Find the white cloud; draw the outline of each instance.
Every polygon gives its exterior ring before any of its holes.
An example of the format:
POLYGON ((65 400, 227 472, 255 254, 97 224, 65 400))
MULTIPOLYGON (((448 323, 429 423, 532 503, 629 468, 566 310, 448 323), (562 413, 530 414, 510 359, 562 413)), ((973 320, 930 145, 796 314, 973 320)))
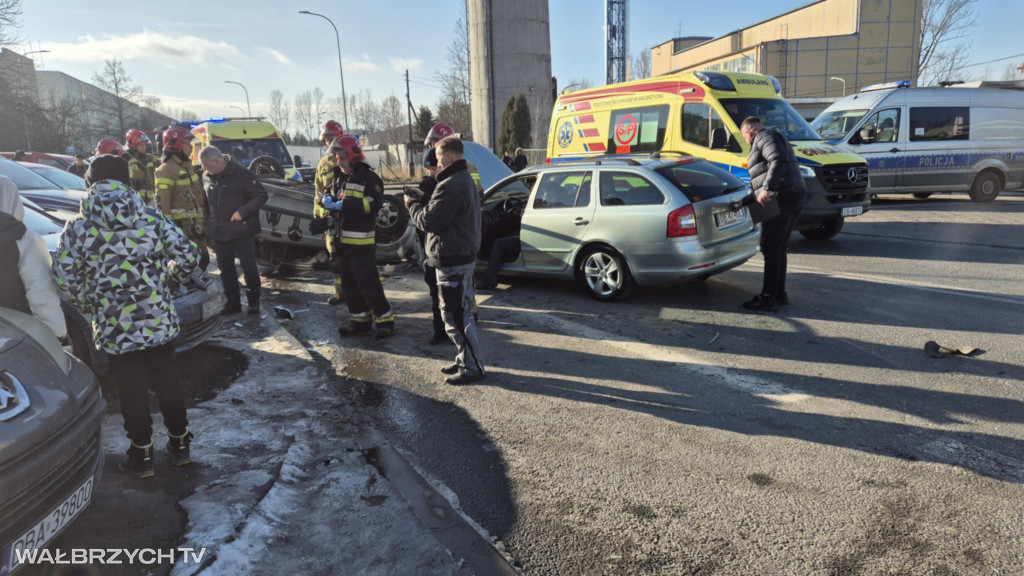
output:
POLYGON ((363 72, 376 72, 381 70, 381 68, 378 64, 374 63, 368 53, 361 54, 360 60, 355 60, 343 59, 343 65, 344 69, 349 70, 363 72))
POLYGON ((281 52, 272 48, 266 47, 259 47, 257 50, 263 54, 275 60, 279 65, 286 66, 291 66, 294 62, 281 52))
POLYGON ((407 70, 411 71, 420 69, 423 64, 423 60, 416 58, 389 58, 389 62, 393 70, 400 72, 407 70))
POLYGON ((79 37, 76 42, 60 43, 48 43, 46 47, 51 53, 46 57, 67 62, 100 62, 114 58, 122 60, 135 60, 158 59, 164 61, 186 61, 195 64, 214 63, 220 65, 225 59, 237 59, 244 60, 248 58, 235 46, 225 42, 217 42, 194 36, 173 36, 150 31, 121 36, 108 35, 98 39, 90 35, 79 37))

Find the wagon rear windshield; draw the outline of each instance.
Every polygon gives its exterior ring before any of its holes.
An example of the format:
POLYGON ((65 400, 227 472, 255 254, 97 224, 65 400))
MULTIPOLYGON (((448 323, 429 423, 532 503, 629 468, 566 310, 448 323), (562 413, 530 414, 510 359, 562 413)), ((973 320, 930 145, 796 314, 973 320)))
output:
POLYGON ((706 162, 690 162, 671 165, 658 169, 657 172, 682 191, 691 202, 705 200, 745 189, 747 185, 738 178, 725 170, 706 162))

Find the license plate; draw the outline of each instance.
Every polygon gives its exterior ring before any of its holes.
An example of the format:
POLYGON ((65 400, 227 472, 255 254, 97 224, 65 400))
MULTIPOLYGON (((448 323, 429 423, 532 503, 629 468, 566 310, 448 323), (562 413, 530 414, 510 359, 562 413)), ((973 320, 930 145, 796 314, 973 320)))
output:
POLYGON ((742 208, 741 210, 734 212, 731 211, 715 213, 714 215, 717 227, 722 228, 728 227, 747 220, 746 219, 747 208, 742 208))
POLYGON ((845 217, 846 216, 855 216, 863 214, 863 207, 858 206, 854 207, 843 208, 841 211, 841 215, 845 217))
POLYGON ((222 310, 221 301, 221 296, 219 295, 203 303, 202 308, 202 320, 204 321, 217 315, 222 310))
POLYGON ((93 477, 90 477, 63 501, 41 519, 32 527, 4 549, 0 566, 0 576, 5 576, 21 566, 16 550, 30 551, 44 548, 49 543, 85 509, 91 500, 93 485, 93 477))

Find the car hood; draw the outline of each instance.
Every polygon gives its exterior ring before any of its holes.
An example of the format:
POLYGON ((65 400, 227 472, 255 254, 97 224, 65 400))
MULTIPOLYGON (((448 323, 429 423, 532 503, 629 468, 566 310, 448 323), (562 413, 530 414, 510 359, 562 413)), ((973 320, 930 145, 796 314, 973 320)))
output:
POLYGON ((45 242, 48 251, 51 255, 51 257, 56 253, 58 245, 61 235, 60 233, 56 233, 42 236, 45 242))
POLYGON ((464 155, 467 161, 476 167, 482 189, 487 190, 492 186, 506 177, 513 174, 510 168, 506 165, 488 149, 476 142, 464 141, 464 155))

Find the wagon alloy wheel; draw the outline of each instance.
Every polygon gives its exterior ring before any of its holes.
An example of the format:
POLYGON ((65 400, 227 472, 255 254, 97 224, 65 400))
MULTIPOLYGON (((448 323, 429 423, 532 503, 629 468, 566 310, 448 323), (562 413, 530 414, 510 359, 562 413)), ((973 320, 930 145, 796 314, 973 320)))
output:
POLYGON ((619 300, 627 296, 632 287, 632 280, 629 270, 621 256, 613 250, 603 248, 599 248, 591 251, 583 257, 582 264, 578 270, 578 278, 593 298, 605 301, 619 300))
POLYGON ((381 207, 377 215, 377 225, 383 227, 391 227, 399 220, 399 213, 395 205, 389 202, 385 202, 381 207))

